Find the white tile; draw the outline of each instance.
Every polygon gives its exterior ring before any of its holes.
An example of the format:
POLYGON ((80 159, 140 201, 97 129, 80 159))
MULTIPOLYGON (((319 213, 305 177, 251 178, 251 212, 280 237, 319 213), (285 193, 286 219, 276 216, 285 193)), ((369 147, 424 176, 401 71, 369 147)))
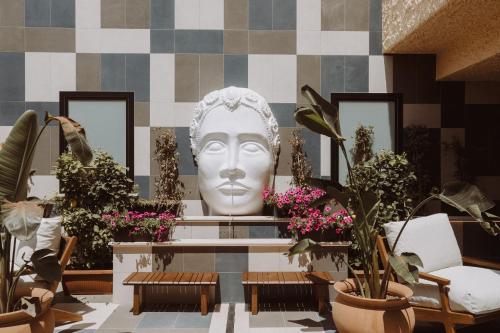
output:
POLYGON ((117 272, 113 274, 113 287, 112 302, 117 304, 124 305, 132 305, 133 301, 133 286, 125 285, 122 284, 123 280, 132 272, 117 272))
POLYGON ((175 127, 174 112, 174 103, 168 102, 150 102, 150 127, 175 127))
POLYGON ((441 104, 403 104, 403 128, 412 125, 421 125, 425 126, 429 128, 441 128, 441 104))
POLYGON ((190 239, 192 238, 191 229, 191 224, 180 223, 182 224, 177 224, 175 227, 174 232, 172 236, 172 239, 190 239))
POLYGON ((119 253, 117 254, 113 254, 113 272, 115 273, 128 272, 126 273, 135 272, 152 272, 152 253, 144 253, 140 254, 136 253, 132 253, 128 254, 119 253))
POLYGON ((291 185, 290 184, 292 180, 292 176, 276 176, 275 179, 275 191, 278 192, 284 192, 289 189, 291 185))
MULTIPOLYGON (((283 255, 278 257, 279 261, 278 269, 281 271, 288 272, 307 271, 310 264, 311 263, 310 256, 308 253, 297 255, 291 256, 283 255)), ((289 248, 287 247, 280 248, 281 253, 287 253, 289 248)))
POLYGON ((150 127, 134 127, 134 172, 136 176, 150 176, 150 127))
POLYGON ((150 54, 150 102, 174 102, 175 86, 175 59, 173 54, 150 54))
POLYGON ((393 89, 393 60, 392 56, 369 56, 369 93, 391 93, 393 89))
POLYGON ((267 102, 280 103, 296 103, 297 97, 297 64, 296 55, 273 55, 273 69, 272 78, 273 94, 272 100, 267 102))
POLYGON ((61 332, 79 330, 77 327, 92 330, 98 329, 120 304, 108 303, 92 303, 78 302, 74 303, 57 303, 53 307, 73 313, 80 313, 83 317, 82 321, 75 323, 70 323, 63 325, 57 327, 57 332, 61 332))
POLYGON ((200 216, 204 215, 202 204, 202 200, 183 200, 183 204, 185 205, 184 211, 184 215, 187 216, 191 215, 192 216, 200 216))
POLYGON ((249 312, 245 311, 245 308, 246 304, 244 303, 237 303, 235 304, 234 325, 234 332, 242 333, 246 333, 250 332, 250 323, 249 312))
POLYGON ((34 196, 43 199, 45 198, 48 199, 52 198, 59 193, 59 183, 58 179, 54 176, 36 176, 36 175, 32 177, 33 184, 30 189, 29 196, 34 196))
POLYGON ((213 222, 202 222, 199 224, 193 224, 191 228, 191 235, 192 239, 219 239, 219 225, 217 222, 211 223, 213 222))
POLYGON ((51 72, 50 79, 51 77, 51 90, 50 101, 57 102, 59 101, 59 91, 76 91, 76 53, 51 53, 51 64, 50 68, 51 72))
POLYGON ((175 0, 175 29, 200 29, 200 0, 175 0))
POLYGON ((208 333, 213 333, 226 332, 226 327, 228 316, 229 308, 229 304, 227 303, 222 303, 219 307, 218 311, 215 311, 212 313, 212 317, 208 333))
POLYGON ((12 131, 13 126, 0 126, 0 142, 5 142, 10 133, 11 129, 12 131))
POLYGON ((297 0, 297 30, 321 31, 321 0, 297 0))
POLYGON ((96 29, 100 28, 101 24, 101 0, 76 0, 75 5, 75 27, 83 29, 96 29))
POLYGON ((304 55, 317 55, 321 54, 321 31, 297 31, 297 54, 304 55))
POLYGON ((321 31, 321 41, 322 55, 369 55, 369 31, 321 31))
POLYGON ((199 23, 199 29, 205 29, 224 30, 224 0, 201 0, 199 3, 199 16, 200 14, 199 23))
POLYGON ((273 96, 273 55, 253 55, 249 54, 248 57, 248 88, 254 90, 265 98, 268 102, 272 102, 273 96))
POLYGON ((150 29, 76 29, 76 53, 150 53, 150 29))
POLYGON ((197 103, 185 102, 175 102, 174 105, 173 127, 190 127, 193 116, 195 107, 197 103))
POLYGON ((25 101, 51 101, 51 82, 50 78, 51 72, 51 59, 50 53, 39 52, 35 53, 25 52, 25 101))
POLYGON ((269 272, 276 271, 279 264, 279 257, 284 255, 280 252, 280 247, 264 247, 260 246, 258 247, 249 247, 249 257, 248 268, 250 272, 269 272))
POLYGON ((325 135, 321 135, 320 138, 320 175, 323 176, 331 176, 331 150, 330 152, 331 144, 331 139, 325 135))

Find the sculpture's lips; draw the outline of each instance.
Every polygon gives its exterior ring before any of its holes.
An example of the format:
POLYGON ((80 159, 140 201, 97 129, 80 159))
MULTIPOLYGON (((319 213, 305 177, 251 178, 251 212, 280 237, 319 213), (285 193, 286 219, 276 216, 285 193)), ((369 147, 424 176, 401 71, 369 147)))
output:
POLYGON ((249 188, 246 186, 240 183, 236 182, 225 182, 217 187, 217 189, 226 195, 242 195, 248 192, 249 188))

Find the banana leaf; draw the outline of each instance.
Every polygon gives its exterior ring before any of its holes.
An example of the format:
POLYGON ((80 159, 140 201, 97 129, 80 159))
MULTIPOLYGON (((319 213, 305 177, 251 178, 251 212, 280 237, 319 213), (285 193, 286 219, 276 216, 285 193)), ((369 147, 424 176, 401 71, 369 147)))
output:
POLYGON ((301 254, 302 253, 306 252, 311 251, 316 247, 319 245, 314 241, 308 238, 306 238, 299 241, 289 249, 289 255, 301 254))
POLYGON ((44 208, 39 205, 36 201, 19 201, 14 203, 6 201, 2 206, 1 210, 3 223, 8 231, 19 240, 29 240, 35 235, 43 216, 44 208))
POLYGON ((60 281, 62 275, 61 268, 56 253, 49 249, 42 249, 34 252, 31 257, 31 261, 35 272, 46 281, 51 282, 60 281))
POLYGON ((406 282, 412 284, 418 282, 418 269, 415 267, 418 266, 423 267, 423 264, 420 259, 416 254, 412 253, 406 253, 406 252, 399 255, 390 254, 388 259, 389 263, 394 270, 396 274, 400 277, 406 282))
POLYGON ((335 135, 328 126, 320 115, 317 114, 313 109, 303 107, 296 110, 294 114, 294 117, 297 122, 312 131, 329 137, 334 137, 335 135))

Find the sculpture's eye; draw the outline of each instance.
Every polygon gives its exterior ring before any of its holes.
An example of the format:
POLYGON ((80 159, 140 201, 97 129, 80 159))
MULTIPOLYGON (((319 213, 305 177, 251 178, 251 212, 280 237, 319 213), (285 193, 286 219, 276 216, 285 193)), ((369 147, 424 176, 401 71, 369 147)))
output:
POLYGON ((241 149, 246 152, 249 153, 253 154, 263 152, 265 151, 264 147, 260 144, 255 142, 245 142, 241 145, 241 149))
POLYGON ((222 142, 218 141, 212 141, 207 143, 204 149, 204 151, 211 153, 215 153, 222 152, 225 148, 225 146, 222 142))

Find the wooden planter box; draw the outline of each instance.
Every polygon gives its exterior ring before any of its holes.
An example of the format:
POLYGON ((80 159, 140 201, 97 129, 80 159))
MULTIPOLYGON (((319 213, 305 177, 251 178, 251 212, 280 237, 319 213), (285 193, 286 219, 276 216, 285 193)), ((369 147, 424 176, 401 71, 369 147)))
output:
POLYGON ((113 290, 113 270, 65 270, 62 279, 62 284, 64 292, 67 295, 71 294, 78 295, 91 295, 112 294, 113 290))

